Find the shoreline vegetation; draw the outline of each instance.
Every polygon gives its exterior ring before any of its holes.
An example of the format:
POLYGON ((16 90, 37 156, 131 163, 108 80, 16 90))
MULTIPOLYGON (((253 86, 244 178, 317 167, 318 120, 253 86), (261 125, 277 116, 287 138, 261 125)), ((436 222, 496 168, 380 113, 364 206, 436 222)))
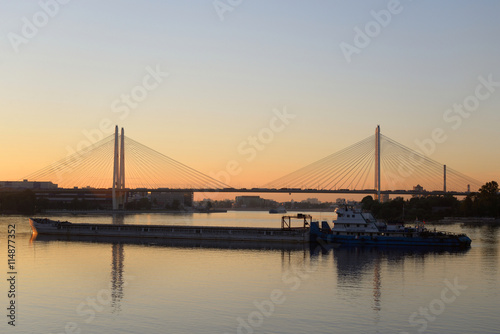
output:
POLYGON ((466 196, 463 200, 459 200, 455 197, 451 195, 437 196, 428 196, 416 197, 406 200, 400 197, 384 203, 374 200, 372 196, 365 196, 361 202, 363 209, 371 212, 378 219, 383 219, 389 222, 396 222, 398 221, 411 222, 416 220, 443 223, 454 221, 466 222, 481 221, 497 222, 500 217, 500 200, 499 187, 497 181, 491 181, 482 186, 478 192, 472 192, 466 196))

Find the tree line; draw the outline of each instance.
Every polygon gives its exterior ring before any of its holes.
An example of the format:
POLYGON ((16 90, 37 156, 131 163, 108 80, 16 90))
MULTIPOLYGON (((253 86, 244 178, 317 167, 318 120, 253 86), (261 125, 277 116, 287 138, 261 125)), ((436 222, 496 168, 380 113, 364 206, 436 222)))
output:
POLYGON ((0 194, 0 213, 7 214, 30 214, 35 213, 37 206, 37 199, 35 194, 30 190, 22 190, 24 191, 2 192, 0 194))
POLYGON ((474 192, 467 195, 462 201, 451 195, 416 197, 406 200, 400 197, 384 203, 374 200, 372 196, 367 196, 362 199, 362 208, 371 212, 375 217, 389 221, 399 221, 403 220, 407 221, 416 220, 438 220, 447 217, 489 217, 500 218, 500 200, 499 187, 497 181, 491 181, 483 185, 478 192, 474 192))

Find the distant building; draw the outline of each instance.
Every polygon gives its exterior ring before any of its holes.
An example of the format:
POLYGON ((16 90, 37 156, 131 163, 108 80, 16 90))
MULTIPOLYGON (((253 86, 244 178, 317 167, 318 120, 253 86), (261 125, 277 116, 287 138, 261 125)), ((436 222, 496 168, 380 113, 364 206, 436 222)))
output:
POLYGON ((207 207, 208 203, 212 203, 213 201, 212 199, 208 198, 204 198, 203 200, 198 202, 198 205, 203 207, 207 207))
POLYGON ((413 187, 413 191, 422 192, 423 192, 424 188, 423 190, 423 187, 418 184, 418 185, 413 187))
POLYGON ((336 201, 336 205, 339 206, 346 205, 346 199, 344 198, 337 198, 336 201))
POLYGON ((234 206, 237 208, 265 208, 276 207, 280 204, 276 202, 277 201, 262 198, 259 196, 236 196, 235 198, 235 202, 234 206))
POLYGON ((383 194, 381 194, 380 197, 380 202, 382 203, 386 203, 390 201, 390 199, 389 194, 385 193, 383 194))
POLYGON ((245 208, 255 208, 263 206, 263 199, 259 196, 236 196, 235 199, 235 203, 236 207, 245 208))
POLYGON ((30 189, 34 190, 39 189, 57 189, 58 185, 53 183, 49 181, 41 181, 43 182, 33 181, 24 180, 22 181, 0 181, 0 188, 15 189, 30 189))
POLYGON ((317 205, 322 203, 316 198, 308 198, 308 199, 303 202, 306 202, 311 204, 315 204, 317 205))
POLYGON ((347 205, 350 206, 357 206, 359 203, 357 201, 353 200, 347 200, 347 205))
MULTIPOLYGON (((418 192, 420 193, 424 192, 424 188, 418 184, 416 185, 418 186, 414 186, 413 189, 414 192, 418 192)), ((413 197, 415 198, 419 198, 424 196, 419 194, 418 194, 414 194, 413 197)))
POLYGON ((37 193, 36 196, 38 199, 46 201, 47 209, 65 209, 74 210, 105 209, 111 209, 112 205, 112 200, 111 191, 107 192, 100 192, 96 193, 91 191, 86 192, 76 191, 74 192, 45 192, 37 193))
POLYGON ((182 207, 192 207, 193 203, 193 192, 151 192, 151 201, 154 207, 165 208, 172 208, 176 204, 182 207))
POLYGON ((143 199, 151 200, 151 195, 147 189, 137 188, 138 189, 134 189, 134 191, 129 191, 127 201, 131 202, 136 201, 143 199))

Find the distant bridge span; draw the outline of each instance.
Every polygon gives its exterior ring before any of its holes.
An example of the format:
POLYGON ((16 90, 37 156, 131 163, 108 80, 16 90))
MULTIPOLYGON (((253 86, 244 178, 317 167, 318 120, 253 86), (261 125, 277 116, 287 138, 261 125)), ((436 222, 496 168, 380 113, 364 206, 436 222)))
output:
MULTIPOLYGON (((153 189, 139 188, 126 188, 119 191, 126 193, 130 193, 181 192, 208 193, 265 193, 312 194, 356 194, 377 195, 376 189, 353 190, 345 189, 334 190, 318 189, 312 189, 284 188, 280 189, 260 188, 225 188, 221 189, 205 188, 157 188, 153 189)), ((97 189, 87 188, 79 188, 75 189, 67 188, 59 188, 57 189, 37 189, 33 190, 35 193, 44 194, 112 194, 112 188, 101 188, 97 189)), ((467 196, 470 192, 446 191, 435 191, 395 190, 382 190, 380 194, 405 195, 421 195, 425 196, 432 195, 442 195, 467 196)))

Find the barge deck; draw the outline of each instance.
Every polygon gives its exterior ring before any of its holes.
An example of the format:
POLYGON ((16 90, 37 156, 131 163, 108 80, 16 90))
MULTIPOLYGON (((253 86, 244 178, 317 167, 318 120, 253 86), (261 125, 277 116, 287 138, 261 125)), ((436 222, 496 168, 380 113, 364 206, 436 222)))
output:
POLYGON ((309 229, 304 218, 304 226, 300 227, 282 226, 282 228, 238 227, 196 226, 168 225, 127 225, 75 223, 56 221, 45 218, 30 218, 30 224, 34 234, 77 236, 95 236, 118 237, 177 239, 204 240, 245 241, 297 243, 305 243, 309 242, 309 229))

